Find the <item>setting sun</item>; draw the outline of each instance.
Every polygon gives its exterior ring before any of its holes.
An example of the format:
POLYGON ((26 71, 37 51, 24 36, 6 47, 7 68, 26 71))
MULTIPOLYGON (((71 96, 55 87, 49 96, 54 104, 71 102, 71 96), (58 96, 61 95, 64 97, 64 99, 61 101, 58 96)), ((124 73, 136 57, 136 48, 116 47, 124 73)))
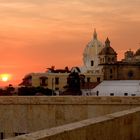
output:
POLYGON ((1 76, 1 81, 6 82, 10 80, 11 76, 10 74, 1 74, 0 78, 1 76))

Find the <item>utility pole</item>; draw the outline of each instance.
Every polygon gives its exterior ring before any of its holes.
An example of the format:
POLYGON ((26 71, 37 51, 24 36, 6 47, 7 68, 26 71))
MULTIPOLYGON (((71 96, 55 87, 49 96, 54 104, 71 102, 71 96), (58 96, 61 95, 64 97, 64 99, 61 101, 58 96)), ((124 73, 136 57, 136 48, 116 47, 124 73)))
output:
POLYGON ((54 78, 52 78, 52 95, 53 97, 54 89, 54 78))

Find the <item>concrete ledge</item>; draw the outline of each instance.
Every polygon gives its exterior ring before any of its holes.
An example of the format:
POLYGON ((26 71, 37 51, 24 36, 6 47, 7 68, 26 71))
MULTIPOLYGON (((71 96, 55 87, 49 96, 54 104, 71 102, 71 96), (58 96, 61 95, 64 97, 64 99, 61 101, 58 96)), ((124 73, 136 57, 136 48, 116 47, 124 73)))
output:
POLYGON ((139 140, 140 138, 140 107, 138 107, 136 108, 127 110, 111 114, 106 115, 101 117, 88 119, 74 123, 69 124, 53 128, 40 131, 9 139, 6 140, 64 140, 91 140, 139 140))
POLYGON ((59 105, 57 104, 64 105, 70 105, 68 104, 75 105, 73 104, 80 105, 86 105, 99 104, 103 105, 103 104, 107 105, 112 104, 117 104, 121 105, 122 104, 129 105, 133 104, 134 105, 140 105, 140 97, 106 97, 108 96, 101 97, 97 97, 89 96, 91 97, 83 96, 57 96, 53 97, 43 96, 1 96, 0 101, 0 105, 27 105, 47 105, 45 104, 52 105, 59 105))

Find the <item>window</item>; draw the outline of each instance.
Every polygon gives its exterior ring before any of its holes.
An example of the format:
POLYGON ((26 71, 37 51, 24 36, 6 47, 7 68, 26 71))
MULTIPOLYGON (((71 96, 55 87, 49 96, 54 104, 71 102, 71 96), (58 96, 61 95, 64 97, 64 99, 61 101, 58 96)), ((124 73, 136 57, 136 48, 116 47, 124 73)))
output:
POLYGON ((48 78, 46 77, 40 77, 40 86, 47 86, 48 78))
POLYGON ((46 79, 42 79, 41 83, 42 87, 44 85, 46 85, 46 79))
POLYGON ((57 77, 55 77, 55 84, 58 85, 59 83, 59 78, 57 77))
POLYGON ((91 64, 92 67, 94 65, 94 61, 92 59, 91 64))
POLYGON ((136 94, 131 94, 131 96, 136 96, 136 94))
POLYGON ((110 96, 114 96, 114 93, 110 93, 110 96))
POLYGON ((87 77, 87 82, 90 82, 90 77, 87 77))
POLYGON ((97 90, 96 95, 99 96, 99 91, 98 92, 97 90))
POLYGON ((97 77, 97 82, 100 82, 100 77, 97 77))
POLYGON ((128 93, 124 93, 124 96, 128 96, 128 93))

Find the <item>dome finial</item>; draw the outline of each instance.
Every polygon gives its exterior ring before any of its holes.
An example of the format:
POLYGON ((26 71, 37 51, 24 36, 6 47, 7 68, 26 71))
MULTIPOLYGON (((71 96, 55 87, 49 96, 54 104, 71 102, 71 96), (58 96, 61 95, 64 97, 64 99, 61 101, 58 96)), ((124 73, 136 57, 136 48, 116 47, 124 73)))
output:
POLYGON ((108 37, 107 38, 105 42, 105 47, 110 47, 110 41, 108 37))
POLYGON ((96 28, 94 28, 94 32, 93 37, 95 39, 97 39, 97 35, 96 28))

